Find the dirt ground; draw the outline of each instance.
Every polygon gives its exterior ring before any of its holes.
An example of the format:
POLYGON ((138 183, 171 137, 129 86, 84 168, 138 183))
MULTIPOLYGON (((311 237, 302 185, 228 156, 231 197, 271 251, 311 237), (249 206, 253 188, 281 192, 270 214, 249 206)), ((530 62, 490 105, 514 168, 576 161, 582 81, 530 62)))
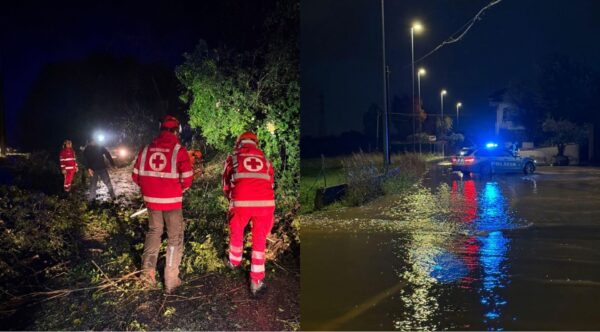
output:
MULTIPOLYGON (((148 330, 180 329, 185 330, 298 330, 300 313, 299 300, 299 263, 289 260, 277 266, 271 264, 273 273, 268 274, 266 281, 268 287, 265 293, 257 298, 252 297, 248 288, 248 271, 239 270, 235 272, 213 274, 195 278, 187 281, 175 295, 165 296, 161 290, 148 291, 145 295, 133 300, 132 305, 136 308, 126 308, 131 311, 129 322, 139 322, 141 327, 148 330)), ((114 168, 109 171, 118 202, 122 204, 128 204, 139 195, 139 188, 131 180, 132 165, 126 167, 114 168)), ((108 189, 100 181, 97 192, 97 200, 104 202, 109 200, 108 189)), ((92 327, 94 329, 131 329, 135 326, 122 326, 108 325, 92 327)))
POLYGON ((299 273, 288 266, 282 266, 280 270, 270 274, 266 280, 268 287, 265 292, 256 297, 252 297, 248 289, 247 279, 241 271, 225 273, 213 273, 185 280, 183 285, 172 295, 165 295, 161 289, 147 290, 129 287, 123 293, 114 288, 97 292, 88 292, 61 298, 32 308, 29 314, 21 312, 16 321, 2 329, 27 330, 299 330, 299 273))
MULTIPOLYGON (((300 330, 300 308, 299 299, 300 283, 299 258, 289 256, 275 262, 267 262, 267 290, 258 297, 252 297, 249 291, 248 269, 216 272, 200 276, 188 276, 181 287, 173 295, 165 295, 161 289, 143 290, 133 282, 125 282, 106 289, 75 292, 67 296, 21 307, 9 321, 0 322, 0 330, 273 330, 300 330)), ((139 189, 131 180, 131 166, 109 170, 111 180, 118 198, 116 203, 122 205, 139 204, 139 189)), ((103 234, 96 233, 87 240, 86 251, 90 261, 106 250, 103 245, 103 234)), ((103 205, 109 200, 108 189, 99 181, 96 199, 103 205)), ((85 283, 72 285, 68 289, 84 288, 91 286, 85 283)))

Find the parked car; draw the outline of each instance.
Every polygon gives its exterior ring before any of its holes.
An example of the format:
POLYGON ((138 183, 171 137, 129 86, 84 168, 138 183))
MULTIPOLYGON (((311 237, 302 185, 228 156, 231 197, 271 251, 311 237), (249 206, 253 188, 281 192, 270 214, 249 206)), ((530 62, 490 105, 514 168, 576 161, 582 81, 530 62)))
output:
POLYGON ((452 167, 452 171, 460 171, 464 173, 477 173, 484 174, 501 173, 522 172, 525 174, 531 174, 535 172, 536 166, 535 160, 529 157, 522 157, 517 154, 513 154, 509 149, 498 148, 496 144, 488 144, 483 148, 464 148, 456 155, 451 157, 452 167))

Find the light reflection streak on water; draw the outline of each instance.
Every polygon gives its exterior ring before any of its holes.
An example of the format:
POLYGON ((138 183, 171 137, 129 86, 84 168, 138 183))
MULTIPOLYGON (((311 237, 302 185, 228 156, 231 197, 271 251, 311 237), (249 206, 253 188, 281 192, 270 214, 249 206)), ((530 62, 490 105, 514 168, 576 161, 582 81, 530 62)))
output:
POLYGON ((481 229, 490 231, 487 236, 483 236, 477 237, 482 244, 480 252, 480 260, 482 268, 482 288, 480 294, 481 298, 480 302, 485 308, 485 317, 484 321, 489 329, 497 329, 502 328, 498 324, 502 314, 502 307, 506 305, 507 301, 499 294, 500 289, 505 287, 508 281, 506 262, 510 241, 501 231, 511 225, 510 214, 506 209, 507 205, 505 200, 497 183, 493 182, 488 182, 485 186, 480 202, 480 211, 481 229))
POLYGON ((447 268, 459 274, 463 273, 464 268, 454 254, 446 250, 445 245, 453 238, 455 231, 453 224, 446 222, 440 222, 440 216, 446 214, 450 201, 450 188, 441 186, 435 195, 428 191, 423 191, 413 197, 415 203, 410 205, 410 215, 418 217, 407 221, 415 226, 409 234, 409 241, 401 246, 400 251, 408 250, 406 260, 407 266, 405 270, 400 272, 401 277, 411 285, 401 291, 400 298, 403 303, 401 313, 394 321, 394 327, 399 330, 440 330, 439 320, 435 317, 439 310, 439 302, 434 288, 439 282, 437 278, 444 280, 454 280, 456 276, 446 272, 447 268), (440 270, 440 262, 445 266, 440 270))
MULTIPOLYGON (((400 318, 395 321, 395 328, 402 330, 435 330, 442 327, 437 316, 445 314, 440 312, 439 291, 441 285, 457 283, 458 287, 476 290, 484 310, 483 323, 488 329, 501 329, 500 323, 503 308, 507 302, 498 292, 508 284, 507 268, 506 264, 510 241, 501 231, 516 227, 506 200, 498 183, 494 182, 478 184, 472 180, 451 183, 448 208, 456 217, 448 216, 442 209, 432 214, 420 214, 422 219, 418 221, 423 228, 413 230, 408 246, 408 267, 402 274, 402 278, 408 281, 411 286, 401 292, 401 299, 406 309, 400 318), (465 225, 463 229, 475 235, 461 236, 461 228, 445 225, 449 222, 465 225), (445 231, 434 231, 436 226, 445 231)), ((439 207, 444 205, 443 194, 437 193, 435 199, 439 207)))
MULTIPOLYGON (((486 182, 479 196, 472 194, 470 188, 475 188, 474 180, 468 180, 461 184, 454 182, 452 187, 456 190, 463 189, 462 191, 467 211, 473 203, 477 204, 477 216, 474 222, 477 231, 488 231, 487 235, 477 236, 476 241, 480 246, 474 246, 472 242, 465 247, 465 260, 470 260, 466 265, 477 264, 473 254, 477 255, 481 270, 480 302, 484 308, 484 322, 488 329, 500 329, 499 323, 502 313, 502 308, 507 302, 498 292, 507 285, 508 281, 506 261, 510 243, 510 239, 504 236, 502 230, 515 227, 511 211, 508 211, 508 204, 497 182, 486 182), (474 248, 478 248, 478 252, 473 252, 474 248)), ((468 211, 466 222, 473 222, 468 211)))

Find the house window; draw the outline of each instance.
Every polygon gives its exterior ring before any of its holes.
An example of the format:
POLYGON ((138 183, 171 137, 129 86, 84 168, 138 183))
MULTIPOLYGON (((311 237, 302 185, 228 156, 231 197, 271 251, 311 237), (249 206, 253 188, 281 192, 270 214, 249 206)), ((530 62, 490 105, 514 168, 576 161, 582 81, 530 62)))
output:
POLYGON ((505 122, 516 122, 516 121, 518 118, 518 110, 512 108, 506 107, 503 110, 502 121, 505 122))

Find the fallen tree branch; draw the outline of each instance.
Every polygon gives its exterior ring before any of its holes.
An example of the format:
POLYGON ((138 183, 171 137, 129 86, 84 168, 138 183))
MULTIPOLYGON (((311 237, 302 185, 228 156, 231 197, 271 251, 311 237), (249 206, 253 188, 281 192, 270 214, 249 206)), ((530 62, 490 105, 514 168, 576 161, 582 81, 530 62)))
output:
POLYGON ((107 276, 97 263, 93 260, 92 259, 92 264, 99 270, 101 274, 105 277, 106 281, 115 287, 124 292, 126 291, 119 286, 107 276))

